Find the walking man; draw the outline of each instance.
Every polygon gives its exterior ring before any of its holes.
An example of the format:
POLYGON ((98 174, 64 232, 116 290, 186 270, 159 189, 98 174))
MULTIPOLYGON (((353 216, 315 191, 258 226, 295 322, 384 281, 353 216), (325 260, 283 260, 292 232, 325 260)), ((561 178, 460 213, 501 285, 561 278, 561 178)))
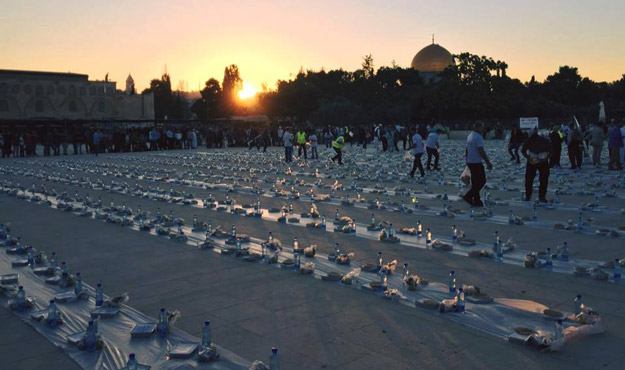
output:
POLYGON ((609 152, 609 157, 608 170, 623 170, 620 162, 620 150, 623 145, 623 139, 620 128, 616 122, 614 120, 609 132, 608 146, 609 152))
POLYGON ((467 143, 465 151, 466 161, 471 173, 471 189, 462 197, 466 202, 473 206, 480 207, 484 207, 480 197, 480 191, 486 183, 486 177, 484 167, 482 163, 484 161, 486 163, 488 170, 492 170, 492 165, 484 149, 484 140, 482 136, 482 133, 484 129, 484 123, 478 120, 473 126, 473 131, 467 136, 467 143))
POLYGON ((422 179, 425 175, 425 172, 423 168, 422 161, 422 157, 424 152, 424 148, 423 141, 421 136, 417 130, 415 130, 414 134, 411 139, 413 149, 412 150, 412 154, 414 155, 414 159, 413 166, 409 175, 413 179, 417 168, 419 169, 420 175, 422 179))
POLYGON ((339 165, 342 165, 342 149, 344 145, 344 137, 341 135, 337 137, 337 139, 332 142, 332 146, 336 153, 336 155, 331 159, 333 162, 337 160, 339 165))
POLYGON ((283 143, 285 150, 285 162, 288 163, 292 162, 293 146, 293 134, 290 133, 290 129, 287 127, 283 134, 283 143))
POLYGON ((427 158, 427 168, 429 172, 431 169, 431 160, 433 156, 435 159, 434 166, 434 170, 440 170, 439 165, 439 146, 440 148, 439 139, 439 135, 442 131, 440 129, 436 129, 436 131, 429 134, 427 138, 426 144, 427 158))
POLYGON ((542 204, 548 202, 546 198, 549 175, 550 174, 549 159, 552 152, 552 143, 546 138, 538 134, 537 128, 533 128, 531 135, 523 144, 521 153, 527 159, 527 163, 525 175, 525 201, 531 201, 534 181, 537 171, 539 174, 539 200, 542 204))

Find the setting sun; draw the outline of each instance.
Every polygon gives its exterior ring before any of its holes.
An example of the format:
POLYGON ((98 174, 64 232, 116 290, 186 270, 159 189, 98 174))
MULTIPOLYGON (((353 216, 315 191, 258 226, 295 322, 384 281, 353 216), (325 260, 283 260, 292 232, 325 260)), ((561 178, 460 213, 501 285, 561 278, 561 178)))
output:
POLYGON ((239 92, 238 95, 239 99, 245 100, 253 97, 256 95, 257 91, 252 85, 246 82, 243 82, 243 84, 242 88, 239 92))

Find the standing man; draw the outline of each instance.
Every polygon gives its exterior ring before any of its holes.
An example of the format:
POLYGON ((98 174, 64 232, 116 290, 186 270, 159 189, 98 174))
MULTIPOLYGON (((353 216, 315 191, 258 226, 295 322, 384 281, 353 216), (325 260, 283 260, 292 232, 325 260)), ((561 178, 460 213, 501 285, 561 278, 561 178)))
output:
POLYGON ((302 129, 304 128, 300 128, 296 135, 297 135, 296 140, 297 138, 298 152, 298 157, 301 157, 302 153, 302 149, 304 153, 304 159, 307 159, 306 137, 306 132, 302 129))
POLYGON ((337 139, 332 142, 332 146, 336 153, 336 155, 331 159, 333 162, 337 160, 339 165, 342 165, 342 150, 345 140, 344 142, 344 137, 341 135, 337 137, 337 139))
POLYGON ((317 149, 318 143, 318 139, 316 135, 315 131, 312 131, 311 136, 310 134, 309 139, 311 147, 311 159, 318 159, 318 153, 317 149))
POLYGON ((293 141, 293 134, 290 133, 290 129, 287 127, 283 134, 283 143, 285 150, 285 162, 288 163, 292 162, 293 146, 292 139, 293 141))
POLYGON ((414 155, 414 159, 413 166, 409 175, 413 179, 416 170, 418 167, 422 179, 425 175, 425 171, 424 171, 421 159, 423 155, 424 151, 424 147, 422 138, 418 130, 415 130, 414 134, 411 139, 412 145, 412 154, 414 155))
POLYGON ((600 165, 600 161, 601 155, 602 150, 605 139, 606 139, 604 131, 601 123, 597 123, 591 131, 589 137, 590 137, 589 144, 593 148, 592 157, 592 161, 593 165, 598 166, 600 165))
POLYGON ((552 146, 550 141, 546 138, 539 135, 536 126, 532 131, 531 135, 523 144, 521 152, 527 160, 525 176, 525 191, 526 189, 525 201, 531 201, 534 180, 537 170, 539 174, 539 201, 542 203, 548 203, 546 197, 550 170, 549 163, 549 158, 552 151, 552 146))
POLYGON ((97 156, 100 150, 101 133, 100 133, 99 129, 96 129, 94 132, 92 140, 93 144, 93 150, 96 156, 97 156))
POLYGON ((577 128, 568 128, 567 141, 567 145, 569 158, 571 165, 571 169, 575 170, 577 169, 581 169, 582 161, 582 149, 581 149, 583 138, 581 131, 577 128))
POLYGON ((560 162, 562 146, 563 139, 562 134, 559 130, 557 125, 553 125, 549 135, 549 138, 551 142, 552 150, 552 154, 550 158, 550 167, 560 167, 560 162))
POLYGON ((620 150, 623 145, 623 138, 621 132, 621 130, 616 122, 613 119, 612 123, 612 127, 610 128, 608 141, 609 157, 608 170, 623 170, 620 162, 620 150))
POLYGON ((486 183, 486 177, 484 168, 482 161, 486 163, 488 169, 492 170, 492 165, 488 158, 484 149, 484 140, 482 136, 482 133, 484 129, 484 123, 478 120, 473 126, 473 131, 468 135, 465 153, 467 165, 471 172, 471 189, 462 197, 466 202, 473 206, 480 207, 484 205, 480 198, 480 191, 486 183))
POLYGON ((427 138, 426 144, 427 158, 427 168, 429 172, 431 169, 431 163, 432 155, 435 159, 434 170, 440 170, 439 165, 439 146, 440 148, 439 139, 439 135, 442 131, 440 129, 436 129, 435 132, 430 133, 427 138))

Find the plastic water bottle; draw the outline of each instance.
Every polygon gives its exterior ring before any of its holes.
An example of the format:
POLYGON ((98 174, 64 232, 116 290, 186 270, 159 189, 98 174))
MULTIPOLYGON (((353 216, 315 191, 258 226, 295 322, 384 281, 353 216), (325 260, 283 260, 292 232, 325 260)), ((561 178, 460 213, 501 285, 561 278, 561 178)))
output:
POLYGON ((560 203, 560 195, 559 190, 556 190, 555 193, 555 198, 554 202, 557 204, 560 203))
POLYGON ((470 219, 474 219, 474 211, 473 206, 470 206, 470 219))
POLYGON ((193 229, 197 229, 198 226, 197 217, 195 214, 193 217, 193 229))
POLYGON ((535 221, 537 220, 537 208, 535 203, 533 206, 532 220, 535 221))
POLYGON ((376 223, 375 215, 373 212, 371 215, 371 225, 375 225, 376 223))
POLYGON ((561 254, 561 259, 564 261, 569 261, 569 255, 568 244, 565 240, 563 243, 561 254))
POLYGON ((563 338, 564 337, 563 330, 563 320, 559 319, 558 319, 556 323, 555 330, 555 339, 558 340, 563 338))
POLYGON ((383 262, 382 256, 382 252, 380 250, 378 253, 376 269, 379 272, 381 270, 383 262))
POLYGON ((68 273, 67 266, 65 261, 62 261, 60 269, 61 274, 66 274, 68 273))
POLYGON ((431 244, 432 238, 432 234, 430 229, 428 228, 426 231, 426 245, 431 244))
POLYGON ((339 209, 337 207, 335 214, 335 221, 338 221, 340 217, 339 213, 339 209))
POLYGON ((204 326, 202 329, 202 334, 201 345, 204 347, 208 347, 211 345, 212 341, 212 329, 210 325, 210 321, 205 321, 204 326))
POLYGON ((580 231, 583 229, 583 212, 580 210, 578 215, 577 230, 580 231))
POLYGON ((33 267, 35 263, 34 258, 35 254, 34 253, 34 248, 31 247, 28 251, 28 265, 32 267, 33 267))
POLYGON ((103 288, 101 283, 97 283, 97 285, 95 291, 95 306, 97 307, 101 307, 103 303, 104 297, 103 292, 103 288))
POLYGON ((326 228, 326 219, 324 214, 322 217, 321 227, 325 230, 326 228))
POLYGON ((56 327, 59 316, 58 311, 56 304, 54 300, 49 301, 47 321, 48 325, 53 326, 51 327, 56 327))
POLYGON ((213 228, 212 226, 212 222, 209 218, 207 228, 207 235, 211 235, 213 231, 212 228, 213 228))
POLYGON ((547 268, 551 268, 553 266, 552 257, 551 248, 547 248, 546 253, 546 260, 545 264, 547 268))
POLYGON ((453 270, 451 270, 449 276, 449 285, 448 283, 449 288, 449 292, 452 293, 456 291, 456 282, 455 271, 453 270))
POLYGON ((404 263, 403 272, 403 276, 405 279, 408 275, 409 274, 408 263, 406 263, 408 262, 404 263))
POLYGON ((380 280, 382 287, 383 290, 387 290, 388 279, 387 276, 387 271, 386 269, 382 269, 380 273, 380 280))
POLYGON ((494 245, 492 245, 496 248, 498 243, 500 239, 499 240, 499 235, 498 231, 494 231, 494 245))
POLYGON ((97 336, 96 330, 96 326, 94 325, 94 321, 90 320, 88 323, 88 325, 85 336, 85 342, 87 349, 88 352, 92 352, 96 350, 97 336))
POLYGON ((389 238, 392 238, 394 236, 394 232, 392 223, 390 223, 389 226, 388 234, 389 238))
POLYGON ((299 271, 300 270, 301 262, 301 256, 302 255, 299 254, 295 255, 295 262, 294 267, 295 271, 299 271))
POLYGON ((268 235, 268 241, 269 243, 273 242, 273 235, 271 231, 270 231, 268 235))
POLYGON ((299 253, 299 247, 298 238, 296 237, 294 237, 293 246, 293 253, 295 254, 299 253))
POLYGON ((161 218, 161 213, 160 208, 157 208, 156 218, 157 222, 161 222, 162 216, 161 218))
POLYGON ((616 258, 614 262, 614 270, 613 274, 614 280, 620 280, 621 278, 621 269, 620 262, 618 258, 616 258))
POLYGON ((502 262, 503 260, 503 252, 501 240, 500 239, 495 242, 496 243, 495 247, 496 255, 496 259, 498 262, 502 262))
POLYGON ((166 308, 161 308, 159 314, 157 326, 158 335, 162 337, 166 336, 167 332, 168 321, 167 317, 167 313, 165 309, 166 308))
POLYGON ((419 219, 417 222, 417 234, 419 238, 421 238, 423 234, 423 227, 419 219))
POLYGON ((513 211, 511 209, 509 212, 509 217, 508 222, 509 224, 513 224, 515 223, 513 211))
POLYGON ((50 259, 50 268, 54 269, 55 271, 58 266, 58 259, 56 253, 57 252, 53 252, 50 259))
POLYGON ((456 299, 457 301, 457 311, 460 312, 464 312, 465 310, 465 295, 461 286, 459 289, 458 287, 458 291, 456 299))
POLYGON ((236 227, 233 223, 231 227, 231 235, 232 237, 236 237, 236 227))
POLYGON ((80 272, 77 272, 75 276, 75 280, 74 289, 75 294, 78 295, 83 289, 82 279, 81 274, 80 272))
POLYGON ((446 189, 445 188, 443 196, 443 200, 448 200, 448 193, 446 189))
POLYGON ((138 370, 138 363, 135 357, 135 354, 130 352, 129 357, 126 367, 127 370, 138 370))
POLYGON ((272 349, 272 353, 270 357, 270 361, 269 369, 272 370, 279 370, 280 366, 279 364, 279 360, 278 349, 274 347, 272 349))
POLYGON ((575 315, 577 315, 583 312, 582 294, 577 294, 576 298, 575 299, 575 315))
POLYGON ((23 288, 23 286, 19 286, 16 298, 16 302, 17 310, 22 312, 25 308, 26 304, 26 297, 25 292, 23 288))
POLYGON ((456 243, 458 242, 457 235, 458 237, 458 232, 455 224, 454 226, 453 224, 452 229, 452 240, 455 244, 456 243))

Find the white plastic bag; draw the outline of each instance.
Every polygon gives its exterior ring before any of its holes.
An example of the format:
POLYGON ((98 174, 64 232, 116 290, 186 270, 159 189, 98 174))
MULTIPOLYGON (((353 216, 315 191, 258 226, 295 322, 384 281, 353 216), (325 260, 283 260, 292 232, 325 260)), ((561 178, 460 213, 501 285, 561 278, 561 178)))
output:
POLYGON ((465 185, 469 185, 471 181, 471 172, 469 167, 467 166, 466 166, 460 177, 460 179, 465 185))

